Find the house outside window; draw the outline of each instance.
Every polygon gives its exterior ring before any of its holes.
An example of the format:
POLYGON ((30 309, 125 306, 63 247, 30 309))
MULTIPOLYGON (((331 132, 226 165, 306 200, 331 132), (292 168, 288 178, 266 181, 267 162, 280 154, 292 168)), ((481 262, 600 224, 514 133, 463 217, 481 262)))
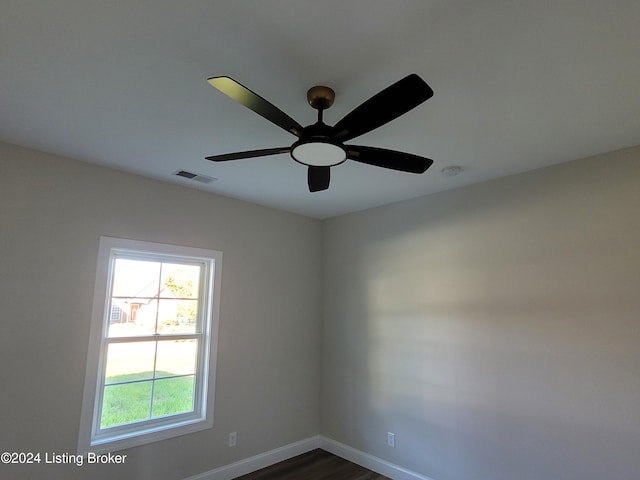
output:
POLYGON ((92 323, 78 449, 80 453, 112 451, 212 427, 222 253, 210 250, 103 237, 100 241, 92 323))

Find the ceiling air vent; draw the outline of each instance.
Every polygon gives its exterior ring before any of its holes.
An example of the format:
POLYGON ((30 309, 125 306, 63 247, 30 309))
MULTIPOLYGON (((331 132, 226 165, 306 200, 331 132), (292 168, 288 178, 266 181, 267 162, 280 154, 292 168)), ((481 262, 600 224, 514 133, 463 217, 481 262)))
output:
POLYGON ((205 175, 193 173, 188 171, 180 170, 176 172, 175 171, 175 175, 182 177, 202 183, 208 184, 218 179, 211 177, 205 175))

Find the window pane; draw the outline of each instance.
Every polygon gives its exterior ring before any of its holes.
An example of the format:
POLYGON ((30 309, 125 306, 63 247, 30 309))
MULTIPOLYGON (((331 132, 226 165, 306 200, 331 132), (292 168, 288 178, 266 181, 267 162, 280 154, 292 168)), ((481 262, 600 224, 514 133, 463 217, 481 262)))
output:
POLYGON ((113 284, 112 295, 119 297, 142 297, 153 298, 157 296, 159 285, 161 263, 154 261, 134 260, 123 258, 115 258, 114 265, 113 284))
POLYGON ((103 428, 145 420, 149 418, 151 405, 152 380, 134 383, 115 385, 107 385, 104 389, 103 404, 101 420, 101 428, 103 428))
POLYGON ((194 385, 194 376, 186 376, 184 377, 168 378, 155 381, 153 400, 152 416, 153 418, 193 411, 194 385))
POLYGON ((106 367, 106 384, 110 384, 127 381, 147 379, 153 378, 155 350, 156 342, 137 342, 108 344, 106 367))
POLYGON ((158 303, 158 334, 164 334, 187 333, 194 333, 198 330, 197 325, 198 300, 184 300, 162 299, 158 303))
POLYGON ((197 340, 163 341, 158 342, 156 365, 156 378, 169 376, 194 374, 196 366, 197 340))
POLYGON ((198 298, 199 285, 201 266, 197 265, 163 263, 162 270, 162 279, 161 284, 168 290, 161 296, 168 296, 176 298, 198 298))
POLYGON ((111 308, 111 312, 108 329, 108 337, 117 337, 147 335, 154 334, 156 329, 156 316, 159 302, 155 299, 147 300, 149 299, 127 298, 112 298, 111 308))

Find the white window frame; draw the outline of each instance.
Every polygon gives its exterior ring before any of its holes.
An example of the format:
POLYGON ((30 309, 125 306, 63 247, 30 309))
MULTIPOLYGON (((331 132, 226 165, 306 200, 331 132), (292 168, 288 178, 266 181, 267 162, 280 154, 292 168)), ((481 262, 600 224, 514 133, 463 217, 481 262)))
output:
POLYGON ((89 452, 103 453, 124 449, 202 430, 213 427, 220 296, 222 252, 213 250, 130 240, 103 236, 100 240, 97 265, 91 327, 78 444, 78 453, 85 454, 89 452), (203 317, 201 339, 199 343, 196 371, 197 379, 194 400, 194 411, 128 424, 114 428, 100 429, 100 419, 105 373, 105 350, 110 314, 110 296, 114 257, 131 255, 137 257, 141 256, 165 261, 172 260, 202 264, 204 268, 200 313, 203 317))

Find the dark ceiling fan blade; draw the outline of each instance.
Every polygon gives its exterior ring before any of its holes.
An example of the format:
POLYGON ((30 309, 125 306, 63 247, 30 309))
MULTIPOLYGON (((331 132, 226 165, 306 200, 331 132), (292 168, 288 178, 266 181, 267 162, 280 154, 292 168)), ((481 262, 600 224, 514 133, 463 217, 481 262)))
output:
POLYGON ((220 76, 207 79, 208 83, 228 96, 273 123, 296 136, 300 138, 303 127, 297 122, 282 111, 266 100, 228 76, 220 76))
POLYGON ((308 184, 310 192, 315 192, 324 190, 328 189, 330 181, 330 167, 326 166, 308 166, 308 184))
POLYGON ((423 173, 433 164, 433 160, 415 155, 392 150, 370 147, 350 145, 345 145, 347 152, 347 158, 358 162, 390 169, 413 173, 423 173))
POLYGON ((218 162, 250 158, 272 155, 283 153, 287 153, 290 151, 290 147, 281 147, 279 148, 275 148, 255 150, 240 152, 225 154, 209 156, 205 157, 205 159, 218 162))
POLYGON ((344 142, 364 134, 397 118, 433 96, 433 90, 416 74, 410 74, 372 97, 357 107, 334 126, 336 140, 344 142))

